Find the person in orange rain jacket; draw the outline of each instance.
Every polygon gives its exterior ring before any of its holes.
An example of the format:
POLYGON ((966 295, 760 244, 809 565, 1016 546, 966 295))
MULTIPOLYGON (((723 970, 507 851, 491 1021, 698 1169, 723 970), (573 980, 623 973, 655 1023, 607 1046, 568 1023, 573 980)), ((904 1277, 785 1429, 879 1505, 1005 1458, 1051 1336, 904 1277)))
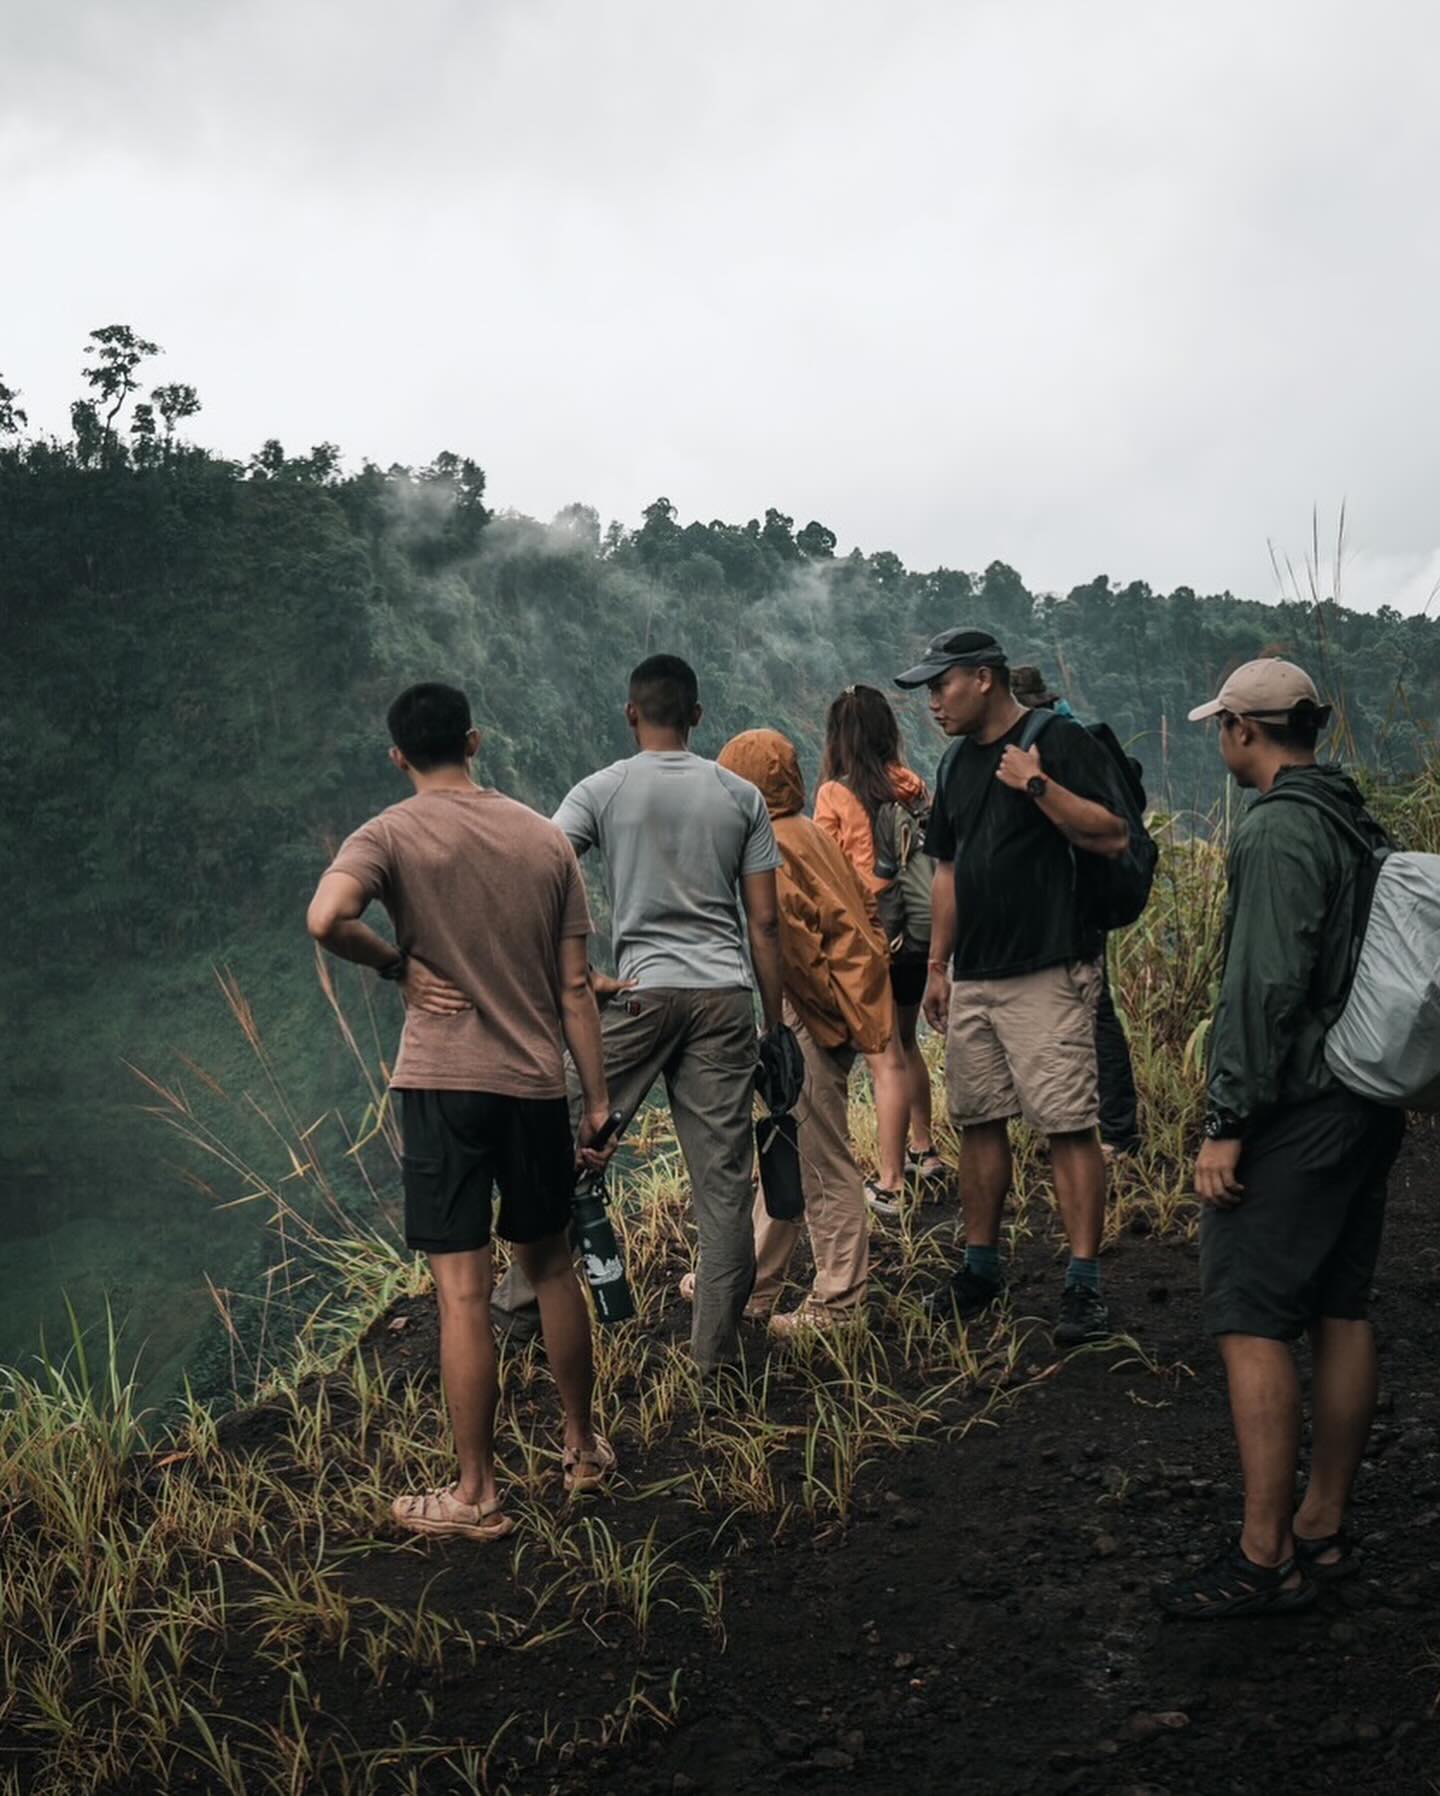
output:
POLYGON ((771 1219, 758 1192, 755 1209, 757 1279, 748 1308, 751 1314, 768 1314, 770 1333, 782 1339, 802 1327, 826 1327, 857 1313, 865 1300, 868 1271, 868 1224, 864 1187, 848 1141, 848 1080, 856 1054, 882 1054, 896 1026, 887 945, 871 918, 867 897, 852 867, 834 842, 803 814, 806 794, 795 748, 782 734, 764 728, 739 734, 719 753, 719 765, 755 784, 765 799, 783 863, 777 875, 786 1019, 799 1038, 806 1065, 806 1087, 796 1111, 805 1211, 816 1268, 814 1284, 798 1308, 780 1314, 775 1309, 799 1236, 799 1224, 771 1219))
MULTIPOLYGON (((877 873, 876 829, 882 810, 893 803, 910 812, 922 834, 932 800, 923 778, 905 764, 897 718, 886 696, 873 686, 850 686, 833 701, 828 713, 821 782, 816 795, 814 820, 842 849, 866 889, 873 919, 879 924, 878 898, 888 882, 877 873)), ((876 1176, 866 1181, 867 1200, 878 1215, 896 1216, 905 1204, 909 1174, 921 1187, 938 1188, 946 1183, 947 1169, 935 1150, 932 1132, 930 1073, 917 1042, 917 1026, 928 977, 928 940, 912 944, 908 939, 891 951, 890 979, 897 1010, 896 1033, 884 1053, 870 1058, 876 1105, 879 1160, 876 1176)), ((928 939, 928 912, 923 927, 928 939)))

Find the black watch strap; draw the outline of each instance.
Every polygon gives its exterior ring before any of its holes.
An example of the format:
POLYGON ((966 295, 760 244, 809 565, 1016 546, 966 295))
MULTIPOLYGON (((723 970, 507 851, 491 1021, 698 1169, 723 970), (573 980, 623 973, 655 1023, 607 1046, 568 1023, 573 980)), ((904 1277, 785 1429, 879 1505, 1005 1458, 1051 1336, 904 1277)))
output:
POLYGON ((406 951, 401 950, 396 960, 377 970, 380 979, 395 982, 401 980, 404 976, 408 966, 409 956, 406 951))
POLYGON ((1212 1112, 1206 1118, 1203 1129, 1205 1137, 1212 1140, 1232 1140, 1241 1139, 1245 1132, 1243 1119, 1227 1112, 1212 1112))

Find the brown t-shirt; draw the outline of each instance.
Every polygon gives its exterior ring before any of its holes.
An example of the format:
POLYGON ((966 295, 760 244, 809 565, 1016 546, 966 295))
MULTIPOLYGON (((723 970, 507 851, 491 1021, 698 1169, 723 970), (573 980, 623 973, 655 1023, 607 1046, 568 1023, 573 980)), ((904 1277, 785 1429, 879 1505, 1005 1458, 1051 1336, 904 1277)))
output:
POLYGON ((408 1009, 392 1085, 402 1089, 476 1090, 530 1099, 565 1095, 558 947, 563 937, 588 935, 592 923, 575 853, 560 829, 528 808, 489 789, 420 792, 366 822, 345 841, 329 869, 356 878, 367 898, 385 905, 399 945, 464 991, 475 1007, 451 1018, 408 1009))

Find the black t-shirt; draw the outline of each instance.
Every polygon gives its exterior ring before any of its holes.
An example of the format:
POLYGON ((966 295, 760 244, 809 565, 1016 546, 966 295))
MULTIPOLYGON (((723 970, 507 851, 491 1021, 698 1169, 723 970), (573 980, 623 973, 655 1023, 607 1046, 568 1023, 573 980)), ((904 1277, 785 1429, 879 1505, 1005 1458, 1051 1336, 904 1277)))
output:
MULTIPOLYGON (((953 968, 956 979, 989 979, 1011 977, 1099 955, 1104 937, 1078 916, 1074 849, 1028 795, 1008 787, 995 777, 1005 748, 1019 745, 1028 715, 989 745, 967 738, 944 761, 925 845, 926 853, 954 864, 957 930, 953 968)), ((1123 815, 1118 773, 1106 752, 1080 723, 1059 716, 1047 726, 1036 744, 1045 773, 1065 789, 1123 815)))

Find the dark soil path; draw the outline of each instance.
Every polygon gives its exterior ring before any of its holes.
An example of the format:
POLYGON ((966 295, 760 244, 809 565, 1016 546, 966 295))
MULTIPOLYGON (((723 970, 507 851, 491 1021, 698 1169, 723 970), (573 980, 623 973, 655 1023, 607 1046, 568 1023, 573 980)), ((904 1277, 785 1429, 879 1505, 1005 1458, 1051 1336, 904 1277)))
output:
MULTIPOLYGON (((775 1546, 763 1519, 725 1528, 659 1487, 696 1453, 689 1438, 627 1453, 628 1490, 592 1509, 628 1541, 654 1527, 676 1564, 701 1579, 722 1570, 724 1639, 705 1626, 693 1602, 657 1609, 643 1643, 618 1615, 517 1650, 492 1650, 458 1673, 397 1672, 377 1690, 323 1651, 306 1661, 316 1700, 371 1752, 393 1734, 486 1745, 505 1721, 488 1773, 514 1795, 622 1791, 628 1796, 730 1796, 794 1788, 868 1796, 938 1792, 1072 1792, 1098 1796, 1244 1796, 1340 1791, 1425 1796, 1440 1786, 1440 1141, 1414 1135, 1397 1169, 1377 1306, 1386 1396, 1357 1494, 1363 1570, 1300 1617, 1200 1626, 1162 1619, 1147 1598, 1151 1582, 1219 1548, 1237 1527, 1238 1491, 1219 1368, 1199 1326, 1194 1248, 1183 1241, 1129 1233, 1106 1259, 1107 1295, 1144 1350, 1081 1353, 1058 1365, 1038 1324, 1026 1347, 1013 1400, 968 1434, 877 1459, 862 1476, 849 1528, 793 1526, 775 1546), (653 1701, 621 1740, 578 1747, 557 1744, 638 1687, 653 1701), (679 1706, 669 1727, 653 1721, 673 1687, 679 1706)), ((477 1617, 514 1602, 509 1550, 435 1543, 358 1558, 346 1579, 371 1599, 477 1617)), ((378 1325, 372 1338, 393 1370, 423 1375, 434 1356, 433 1305, 408 1299, 403 1333, 378 1325)), ((1048 1317, 1058 1292, 1051 1250, 1035 1244, 1017 1266, 1016 1309, 1048 1317)), ((263 1717, 278 1694, 267 1673, 235 1665, 226 1674, 227 1708, 263 1717)), ((231 1444, 261 1448, 269 1431, 262 1411, 229 1425, 231 1444)), ((462 1786, 436 1766, 411 1788, 449 1792, 462 1786)), ((768 1400, 784 1417, 783 1376, 768 1400)))

